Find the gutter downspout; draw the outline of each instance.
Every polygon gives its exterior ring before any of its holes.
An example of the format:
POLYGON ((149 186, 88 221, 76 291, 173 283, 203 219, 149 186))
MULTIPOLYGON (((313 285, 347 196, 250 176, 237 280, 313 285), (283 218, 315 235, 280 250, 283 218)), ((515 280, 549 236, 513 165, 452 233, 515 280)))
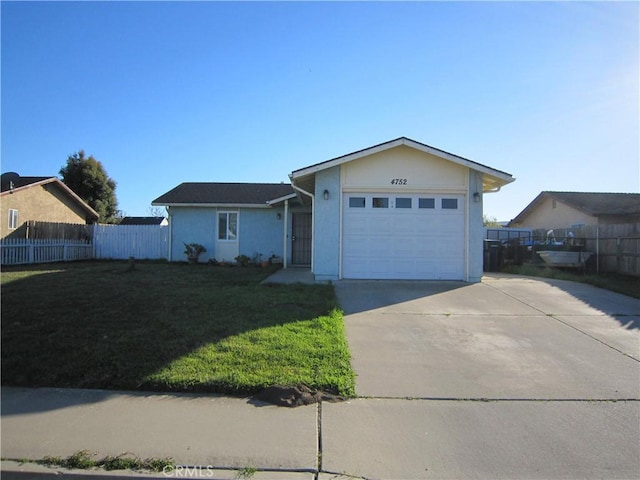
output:
POLYGON ((315 231, 315 196, 312 194, 295 185, 292 180, 291 185, 294 189, 299 192, 310 197, 312 201, 312 231, 311 254, 311 272, 314 273, 314 253, 315 231))
POLYGON ((287 247, 288 241, 287 243, 288 231, 288 212, 289 200, 287 199, 284 203, 284 237, 283 244, 284 242, 283 249, 283 269, 287 269, 288 264, 287 259, 288 254, 287 247))

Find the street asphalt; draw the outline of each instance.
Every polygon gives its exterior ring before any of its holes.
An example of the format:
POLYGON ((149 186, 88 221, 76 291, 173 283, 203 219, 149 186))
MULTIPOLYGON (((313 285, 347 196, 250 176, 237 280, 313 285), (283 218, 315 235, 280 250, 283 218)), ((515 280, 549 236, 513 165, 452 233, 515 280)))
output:
MULTIPOLYGON (((69 455, 85 448, 100 457, 128 453, 143 458, 171 457, 182 469, 146 476, 150 478, 241 478, 243 473, 257 480, 370 478, 389 479, 640 478, 640 301, 586 285, 490 273, 481 283, 337 281, 336 292, 345 313, 346 330, 357 375, 357 399, 285 409, 247 399, 212 395, 136 393, 93 390, 2 388, 2 478, 53 478, 59 470, 7 461, 69 455)), ((127 478, 132 472, 120 472, 116 478, 127 478)), ((80 478, 88 472, 74 472, 80 478)))

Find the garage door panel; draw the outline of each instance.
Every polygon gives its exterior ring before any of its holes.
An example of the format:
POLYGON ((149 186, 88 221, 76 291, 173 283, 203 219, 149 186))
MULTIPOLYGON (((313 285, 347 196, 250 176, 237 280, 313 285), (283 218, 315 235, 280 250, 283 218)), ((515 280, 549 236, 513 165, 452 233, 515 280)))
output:
POLYGON ((395 202, 389 201, 389 208, 372 208, 372 197, 391 197, 387 194, 345 194, 343 221, 343 278, 395 279, 451 279, 459 280, 464 278, 464 242, 465 232, 464 197, 460 196, 423 194, 407 195, 412 198, 411 204, 412 208, 393 208, 395 202), (349 208, 349 196, 367 197, 365 208, 349 208), (452 199, 457 198, 458 209, 442 209, 442 198, 452 199), (425 196, 434 199, 433 208, 418 208, 420 203, 418 199, 425 196))

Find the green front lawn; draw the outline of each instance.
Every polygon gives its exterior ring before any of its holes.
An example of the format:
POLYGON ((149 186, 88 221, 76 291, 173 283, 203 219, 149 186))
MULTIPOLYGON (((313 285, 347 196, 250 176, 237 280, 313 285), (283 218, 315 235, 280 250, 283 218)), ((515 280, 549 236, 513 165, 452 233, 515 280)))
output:
POLYGON ((195 265, 139 262, 133 271, 128 271, 126 262, 81 262, 5 269, 2 273, 2 384, 19 386, 43 386, 176 391, 198 391, 247 394, 275 384, 307 386, 349 396, 354 395, 355 382, 344 332, 342 313, 337 307, 333 287, 326 285, 263 285, 259 283, 273 270, 256 268, 229 268, 195 265))

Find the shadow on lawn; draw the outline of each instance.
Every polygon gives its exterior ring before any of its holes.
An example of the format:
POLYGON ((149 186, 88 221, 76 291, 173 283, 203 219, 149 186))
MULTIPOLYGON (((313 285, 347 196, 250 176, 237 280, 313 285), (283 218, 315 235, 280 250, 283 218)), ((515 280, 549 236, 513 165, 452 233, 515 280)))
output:
MULTIPOLYGON (((83 262, 74 264, 48 265, 18 269, 4 269, 2 290, 2 384, 14 387, 48 387, 90 389, 225 393, 242 395, 255 392, 239 389, 231 384, 200 381, 201 367, 187 362, 180 366, 182 381, 156 375, 177 360, 212 344, 219 344, 232 336, 278 325, 284 325, 328 314, 336 304, 331 287, 307 285, 259 285, 260 281, 274 271, 246 268, 217 268, 201 265, 138 263, 134 271, 127 271, 127 262, 83 262), (16 271, 34 273, 21 278, 10 278, 16 271)), ((78 391, 56 396, 57 401, 48 405, 36 400, 29 402, 37 410, 61 408, 109 398, 110 392, 83 393, 78 391)), ((3 402, 2 415, 25 413, 19 403, 3 402)), ((14 396, 22 389, 8 389, 14 396)))

